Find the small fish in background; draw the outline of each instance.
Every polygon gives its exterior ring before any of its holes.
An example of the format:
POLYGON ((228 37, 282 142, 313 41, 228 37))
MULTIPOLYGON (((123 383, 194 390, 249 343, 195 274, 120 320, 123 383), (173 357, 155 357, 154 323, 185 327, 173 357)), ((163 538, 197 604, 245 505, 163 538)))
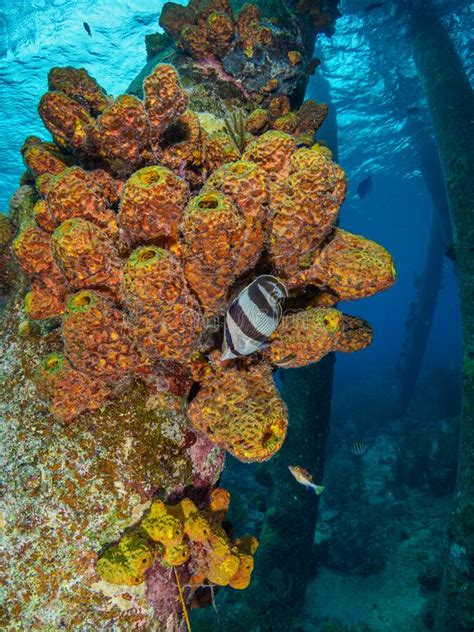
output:
POLYGON ((357 193, 360 199, 363 199, 369 196, 372 190, 372 179, 370 175, 368 175, 357 185, 357 193))
POLYGON ((261 275, 240 292, 238 296, 229 307, 225 316, 224 337, 221 360, 226 360, 249 355, 265 347, 268 343, 268 339, 278 326, 282 316, 281 302, 288 297, 287 289, 277 278, 270 275, 261 275))
POLYGON ((364 11, 368 13, 374 10, 379 9, 384 7, 386 3, 384 2, 375 2, 369 4, 364 7, 364 11))
POLYGON ((92 36, 91 28, 87 22, 83 22, 83 26, 85 30, 88 34, 90 36, 92 36))
POLYGON ((312 482, 312 477, 308 471, 303 468, 299 466, 287 466, 290 472, 296 480, 299 483, 303 485, 308 488, 311 488, 315 491, 316 495, 320 495, 325 489, 323 485, 317 485, 312 482))
POLYGON ((366 453, 368 449, 367 445, 362 441, 358 441, 356 440, 351 443, 350 448, 350 452, 356 456, 360 456, 366 453))

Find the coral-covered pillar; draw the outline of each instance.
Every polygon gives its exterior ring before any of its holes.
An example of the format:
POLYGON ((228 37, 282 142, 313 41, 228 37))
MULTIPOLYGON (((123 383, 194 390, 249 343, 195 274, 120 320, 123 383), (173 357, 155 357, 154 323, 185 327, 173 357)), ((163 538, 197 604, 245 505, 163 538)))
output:
MULTIPOLYGON (((315 574, 316 560, 312 554, 319 498, 310 490, 305 493, 296 486, 288 471, 288 465, 304 464, 310 467, 316 483, 320 483, 323 475, 329 426, 335 354, 331 354, 316 365, 281 373, 281 393, 288 406, 290 431, 283 448, 270 465, 272 485, 270 493, 270 509, 267 513, 261 538, 262 546, 258 578, 264 582, 263 574, 278 581, 281 576, 285 577, 288 624, 303 606, 307 584, 315 574)), ((277 590, 277 586, 271 588, 277 590)))
POLYGON ((431 11, 414 14, 411 21, 411 39, 414 57, 430 109, 442 165, 454 231, 455 253, 460 289, 463 338, 463 397, 457 486, 453 516, 449 532, 449 551, 435 626, 436 632, 472 630, 472 615, 474 611, 474 575, 473 570, 474 548, 474 317, 472 307, 474 303, 474 162, 473 128, 474 96, 461 62, 444 27, 431 11))

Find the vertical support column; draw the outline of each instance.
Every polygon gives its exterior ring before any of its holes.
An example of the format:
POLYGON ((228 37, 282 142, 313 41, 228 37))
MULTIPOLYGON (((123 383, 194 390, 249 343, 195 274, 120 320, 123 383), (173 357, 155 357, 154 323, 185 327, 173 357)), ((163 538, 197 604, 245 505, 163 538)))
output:
POLYGON ((453 515, 449 531, 449 549, 435 626, 436 632, 472 632, 474 607, 474 308, 474 149, 473 136, 474 100, 473 93, 461 62, 445 29, 433 12, 427 11, 413 15, 411 21, 411 42, 415 61, 430 110, 442 166, 454 232, 455 251, 460 290, 463 337, 463 396, 461 420, 461 433, 457 485, 453 515))

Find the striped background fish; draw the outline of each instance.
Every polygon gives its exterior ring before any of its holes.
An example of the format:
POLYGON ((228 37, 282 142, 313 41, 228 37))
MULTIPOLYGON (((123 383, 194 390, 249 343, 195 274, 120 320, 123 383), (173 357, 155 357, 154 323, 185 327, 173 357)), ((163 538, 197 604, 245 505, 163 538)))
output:
POLYGON ((350 449, 351 453, 359 456, 364 454, 367 450, 367 446, 364 442, 360 441, 353 441, 351 444, 350 449))
POLYGON ((282 315, 281 303, 288 295, 286 288, 278 279, 270 275, 261 275, 245 288, 232 303, 228 309, 225 317, 223 346, 221 359, 225 360, 248 355, 265 346, 269 337, 275 330, 280 322, 282 315))

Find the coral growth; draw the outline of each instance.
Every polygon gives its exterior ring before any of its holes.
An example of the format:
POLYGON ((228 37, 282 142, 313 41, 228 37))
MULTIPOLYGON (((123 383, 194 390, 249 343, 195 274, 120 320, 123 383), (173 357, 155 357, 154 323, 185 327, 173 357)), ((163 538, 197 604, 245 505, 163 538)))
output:
POLYGON ((78 167, 71 167, 63 171, 48 182, 46 196, 46 207, 43 213, 50 218, 49 225, 57 226, 68 219, 77 218, 82 218, 92 222, 101 228, 110 236, 114 236, 117 231, 117 221, 114 213, 110 208, 110 203, 103 185, 103 178, 99 179, 94 171, 88 172, 78 167))
POLYGON ((186 210, 182 227, 184 242, 183 258, 185 275, 190 286, 197 295, 202 306, 207 313, 215 312, 226 303, 228 290, 236 278, 236 266, 243 242, 245 223, 231 198, 218 191, 209 188, 206 192, 195 197, 186 210))
POLYGON ((116 381, 139 365, 138 358, 133 345, 130 328, 124 319, 123 312, 115 308, 111 302, 96 292, 89 290, 82 290, 71 296, 67 302, 63 319, 62 331, 65 352, 70 362, 79 370, 94 377, 103 378, 108 381, 116 381))
POLYGON ((336 227, 316 254, 307 271, 303 273, 302 278, 306 282, 325 287, 338 296, 339 300, 353 300, 369 296, 386 289, 394 283, 396 276, 396 272, 390 254, 380 245, 361 236, 355 235, 336 227))
POLYGON ((213 370, 203 378, 201 389, 188 408, 188 415, 195 429, 206 434, 215 444, 227 450, 241 461, 263 461, 268 459, 279 450, 286 436, 287 422, 286 408, 277 391, 271 376, 271 367, 266 363, 258 362, 239 367, 228 363, 219 364, 216 357, 213 370))
POLYGON ((311 145, 315 135, 327 116, 328 108, 326 104, 318 104, 312 99, 305 101, 297 111, 292 111, 288 97, 283 94, 272 98, 268 105, 268 109, 258 108, 248 115, 245 122, 245 128, 249 133, 257 135, 271 129, 293 135, 297 144, 311 145))
POLYGON ((160 166, 150 166, 137 171, 126 181, 119 209, 118 220, 130 239, 134 243, 160 240, 164 243, 166 239, 170 243, 176 243, 183 212, 189 197, 187 184, 170 170, 160 166))
POLYGON ((113 243, 99 227, 84 219, 77 218, 64 221, 52 234, 50 242, 52 251, 55 259, 64 276, 72 289, 96 288, 117 297, 119 291, 122 274, 121 262, 113 243))
POLYGON ((105 552, 98 561, 97 566, 99 574, 104 580, 114 584, 134 585, 142 583, 145 577, 145 573, 151 565, 153 560, 153 549, 147 541, 137 533, 130 533, 123 536, 117 544, 109 546, 105 552))
POLYGON ((189 360, 197 345, 202 328, 202 320, 199 305, 188 289, 179 259, 169 251, 153 246, 143 246, 132 253, 125 265, 124 270, 123 286, 126 303, 133 315, 135 337, 150 356, 183 362, 189 360))
POLYGON ((84 68, 78 69, 71 67, 53 67, 48 74, 48 90, 60 92, 70 97, 85 107, 91 115, 96 116, 104 111, 108 104, 107 96, 105 92, 94 79, 93 80, 84 68))
POLYGON ((69 422, 73 420, 82 412, 86 410, 95 410, 103 406, 111 394, 110 389, 104 384, 95 380, 93 376, 80 372, 73 367, 64 355, 58 353, 54 353, 42 358, 35 375, 35 381, 39 394, 48 402, 51 412, 59 419, 64 422, 69 422))
MULTIPOLYGON (((82 71, 56 69, 49 85, 55 89, 43 97, 39 110, 59 146, 29 138, 24 147, 25 160, 37 182, 39 198, 31 215, 23 219, 12 249, 33 284, 25 302, 29 318, 42 319, 63 315, 61 329, 64 355, 54 368, 43 364, 39 389, 59 418, 69 421, 82 411, 105 403, 140 379, 151 389, 185 397, 196 382, 187 414, 196 431, 243 461, 262 461, 271 457, 283 444, 287 427, 286 410, 271 379, 272 366, 296 367, 317 361, 332 350, 353 351, 365 347, 372 339, 369 325, 331 308, 337 300, 360 298, 389 287, 395 279, 391 257, 381 246, 333 226, 346 192, 346 175, 321 145, 297 148, 298 136, 312 135, 326 111, 308 101, 294 114, 284 94, 270 100, 268 111, 251 114, 253 134, 243 132, 243 118, 232 117, 242 127, 239 140, 223 119, 209 134, 203 130, 204 119, 187 109, 187 98, 171 65, 158 65, 144 83, 144 100, 123 96, 113 101, 82 71), (292 314, 285 316, 264 351, 247 360, 222 363, 218 358, 220 325, 216 317, 222 314, 245 284, 259 273, 276 273, 289 288, 292 314), (65 395, 67 378, 75 385, 70 402, 65 395), (254 123, 259 117, 267 121, 268 131, 254 123), (61 149, 68 149, 67 165, 61 149)), ((193 5, 194 27, 213 34, 209 41, 222 43, 232 14, 226 2, 193 5)), ((242 10, 236 28, 249 34, 260 28, 252 5, 242 10)), ((175 8, 185 23, 191 8, 175 8)), ((163 20, 168 20, 174 10, 166 9, 163 20)), ((179 560, 184 550, 170 552, 179 560)))
MULTIPOLYGON (((341 168, 319 152, 303 148, 293 153, 289 165, 289 175, 283 182, 275 184, 272 191, 272 199, 274 211, 270 234, 270 256, 275 267, 290 286, 298 285, 300 273, 311 265, 311 259, 319 245, 332 229, 346 192, 346 178, 341 168)), ((253 143, 258 145, 259 139, 253 143)))
POLYGON ((372 331, 367 322, 355 317, 346 315, 333 308, 311 308, 284 316, 277 330, 271 335, 269 348, 264 352, 271 363, 277 366, 285 368, 294 368, 317 362, 332 351, 339 351, 350 352, 360 350, 368 346, 372 339, 372 331))
POLYGON ((211 491, 207 504, 201 509, 189 498, 185 497, 175 505, 166 504, 160 500, 155 500, 141 521, 117 543, 107 547, 97 562, 97 570, 102 579, 114 584, 134 585, 145 581, 145 574, 152 564, 164 567, 181 567, 180 572, 185 575, 191 590, 197 590, 203 585, 230 586, 237 589, 245 589, 249 584, 253 567, 253 557, 259 542, 251 535, 233 541, 224 529, 222 523, 228 508, 230 496, 226 489, 216 488, 211 491))
MULTIPOLYGON (((236 96, 252 97, 255 103, 269 102, 278 92, 294 92, 311 70, 310 64, 306 62, 300 50, 305 46, 305 40, 303 24, 291 24, 274 16, 262 16, 257 4, 245 3, 237 12, 232 10, 229 2, 218 0, 202 0, 198 2, 191 0, 186 7, 173 2, 165 2, 159 22, 168 37, 168 58, 181 59, 186 56, 193 71, 202 76, 205 82, 214 78, 228 87, 233 86, 236 96)), ((158 56, 164 43, 154 35, 158 56)), ((320 14, 326 16, 325 10, 320 14)), ((328 16, 329 23, 332 18, 328 16)))
POLYGON ((37 177, 46 174, 57 175, 63 171, 67 165, 64 158, 61 155, 58 147, 53 143, 43 142, 38 138, 30 135, 25 141, 21 150, 26 167, 30 170, 33 175, 37 177))

